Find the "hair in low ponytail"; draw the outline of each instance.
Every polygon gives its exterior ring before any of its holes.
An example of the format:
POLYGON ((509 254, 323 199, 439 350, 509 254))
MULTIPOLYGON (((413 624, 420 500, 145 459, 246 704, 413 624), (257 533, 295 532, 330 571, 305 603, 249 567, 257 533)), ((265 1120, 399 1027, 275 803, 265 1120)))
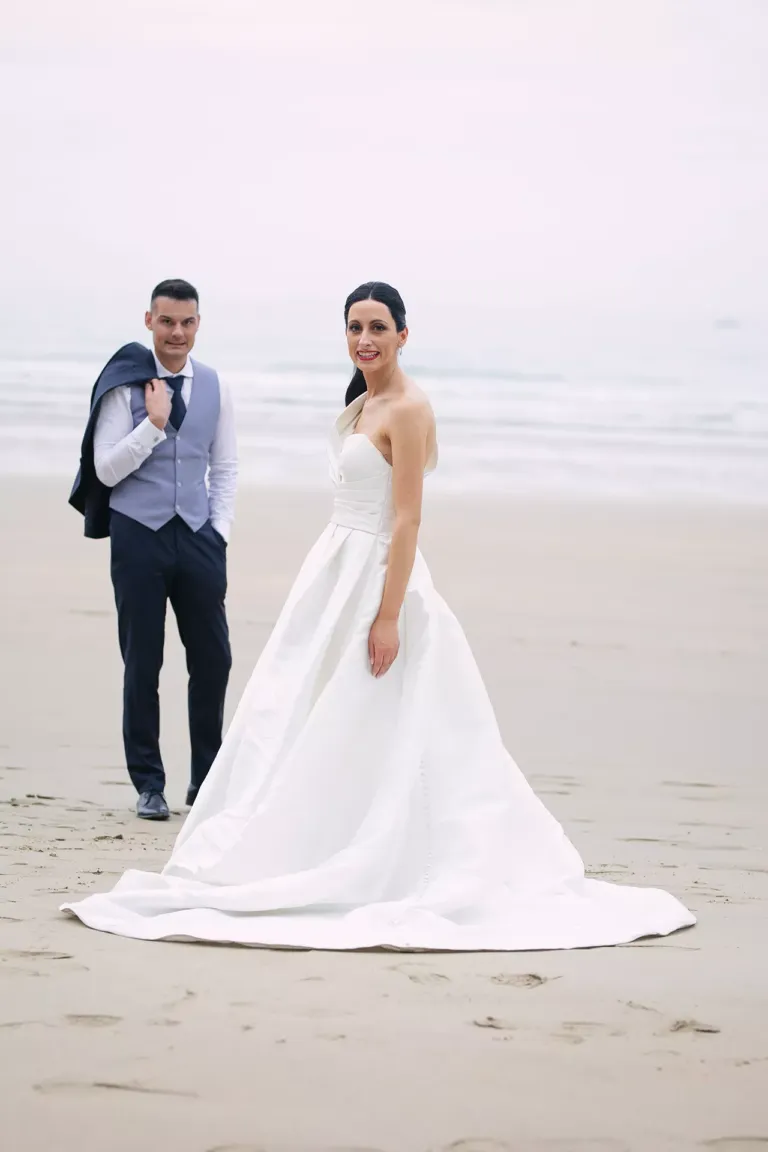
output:
POLYGON ((345 398, 345 407, 350 405, 355 399, 366 392, 366 382, 362 370, 357 367, 347 388, 345 398))
MULTIPOLYGON (((344 314, 345 328, 347 324, 349 312, 352 305, 364 300, 371 299, 383 304, 388 308, 399 333, 406 328, 406 316, 404 303, 398 291, 385 282, 367 282, 356 289, 349 295, 345 303, 344 314)), ((356 369, 346 391, 345 402, 346 407, 366 392, 365 376, 360 368, 356 369)))

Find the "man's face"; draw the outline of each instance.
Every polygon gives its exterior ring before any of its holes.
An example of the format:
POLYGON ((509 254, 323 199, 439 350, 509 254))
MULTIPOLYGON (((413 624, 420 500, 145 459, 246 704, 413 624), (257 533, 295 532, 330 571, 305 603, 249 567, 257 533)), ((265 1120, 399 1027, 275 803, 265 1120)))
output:
POLYGON ((194 345, 200 322, 197 304, 194 299, 181 301, 161 296, 153 301, 151 308, 146 314, 145 319, 146 327, 152 332, 155 351, 159 357, 184 362, 194 345))

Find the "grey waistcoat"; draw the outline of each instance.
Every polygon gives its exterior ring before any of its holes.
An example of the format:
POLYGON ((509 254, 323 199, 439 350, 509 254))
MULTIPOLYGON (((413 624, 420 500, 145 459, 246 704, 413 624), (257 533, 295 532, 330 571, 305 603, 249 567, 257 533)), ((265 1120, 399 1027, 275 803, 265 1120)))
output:
MULTIPOLYGON (((195 532, 209 519, 209 501, 206 480, 210 452, 217 428, 220 409, 220 393, 218 376, 214 370, 193 360, 194 373, 189 404, 178 434, 169 422, 165 427, 166 439, 154 448, 151 455, 132 473, 111 490, 110 507, 156 531, 177 515, 195 532)), ((133 386, 131 390, 131 410, 135 427, 147 417, 143 386, 133 386)))

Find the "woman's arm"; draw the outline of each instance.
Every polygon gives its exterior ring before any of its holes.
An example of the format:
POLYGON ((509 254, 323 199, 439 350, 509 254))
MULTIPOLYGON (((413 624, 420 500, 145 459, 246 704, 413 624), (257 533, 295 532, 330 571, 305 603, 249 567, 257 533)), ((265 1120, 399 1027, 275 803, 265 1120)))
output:
POLYGON ((373 676, 379 677, 389 669, 399 650, 398 620, 415 559, 421 516, 424 472, 431 421, 429 410, 422 404, 405 404, 396 408, 391 417, 389 433, 392 454, 394 522, 382 599, 378 614, 369 634, 369 654, 373 676))

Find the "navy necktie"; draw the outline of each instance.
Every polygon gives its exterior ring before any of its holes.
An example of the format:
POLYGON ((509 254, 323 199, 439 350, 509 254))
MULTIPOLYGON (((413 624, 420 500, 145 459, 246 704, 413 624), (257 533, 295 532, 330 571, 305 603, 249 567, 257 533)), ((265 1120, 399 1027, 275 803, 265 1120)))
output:
POLYGON ((166 383, 173 389, 173 393, 171 405, 170 422, 174 429, 178 432, 186 414, 186 406, 181 393, 185 378, 181 375, 166 378, 166 383))

